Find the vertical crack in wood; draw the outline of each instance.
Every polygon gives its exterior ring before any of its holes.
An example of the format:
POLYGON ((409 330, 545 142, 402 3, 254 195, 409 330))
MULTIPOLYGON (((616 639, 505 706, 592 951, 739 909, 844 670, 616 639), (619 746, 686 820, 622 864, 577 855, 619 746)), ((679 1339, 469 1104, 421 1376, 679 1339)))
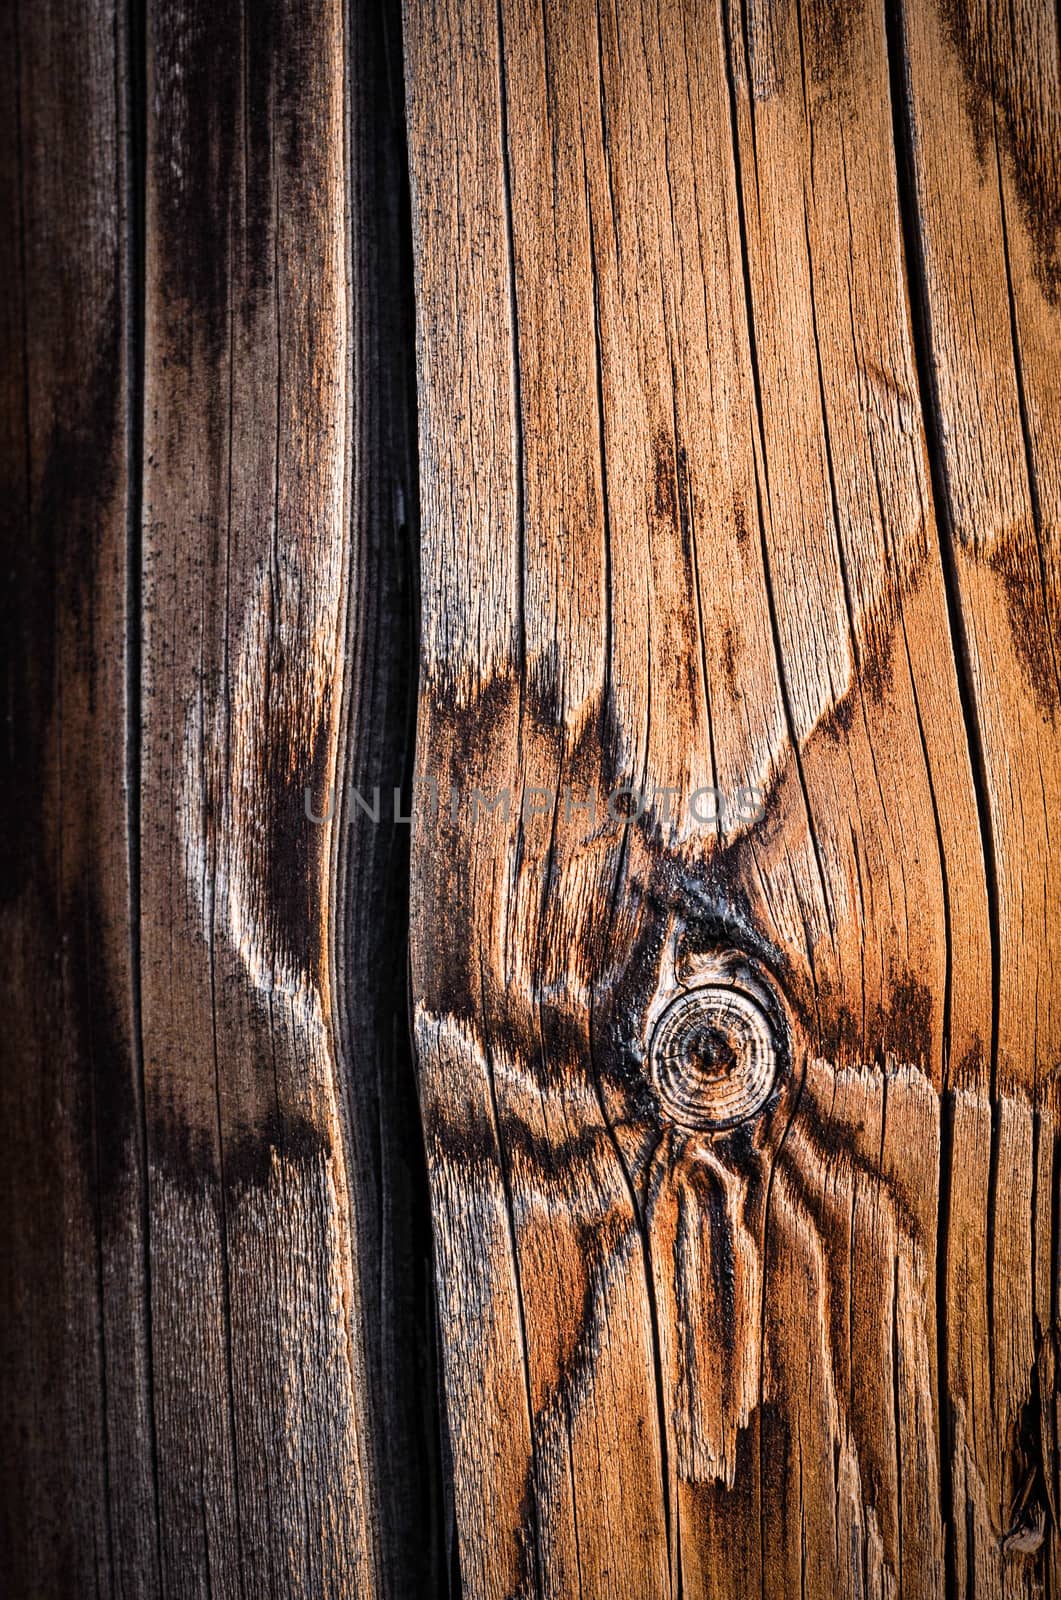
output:
POLYGON ((348 348, 346 497, 351 532, 338 774, 338 825, 333 851, 336 903, 332 939, 342 1078, 340 1099, 350 1171, 351 1228, 359 1260, 368 1426, 364 1446, 376 1503, 375 1591, 382 1600, 420 1591, 460 1600, 460 1571, 446 1518, 452 1519, 445 1398, 439 1357, 432 1232, 408 1015, 409 829, 396 819, 411 814, 415 749, 419 615, 416 335, 400 6, 395 0, 364 6, 344 0, 344 117, 348 348), (371 796, 378 781, 382 794, 380 822, 367 817, 350 792, 371 796))

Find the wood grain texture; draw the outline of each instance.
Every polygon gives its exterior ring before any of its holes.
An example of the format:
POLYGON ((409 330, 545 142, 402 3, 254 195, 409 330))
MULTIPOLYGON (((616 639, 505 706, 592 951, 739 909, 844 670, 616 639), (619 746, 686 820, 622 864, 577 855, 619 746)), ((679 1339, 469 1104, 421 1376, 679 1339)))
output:
POLYGON ((406 70, 418 314, 423 612, 417 772, 444 797, 414 833, 411 922, 414 1018, 434 1208, 463 1580, 468 1596, 1037 1595, 1057 1592, 1058 875, 1057 514, 1049 490, 1056 454, 1057 35, 1051 6, 998 9, 682 0, 517 0, 433 6, 406 0, 406 70), (772 1093, 755 1117, 718 1132, 673 1114, 745 1060, 731 1038, 709 1041, 678 1096, 664 1097, 648 1040, 666 1002, 705 983, 763 994, 777 1052, 772 1093), (702 786, 762 789, 764 816, 698 824, 679 801, 702 786), (648 797, 639 816, 613 821, 604 802, 622 784, 648 797), (472 792, 509 789, 511 808, 475 815, 472 792))
POLYGON ((157 1593, 158 1543, 155 1504, 144 1153, 139 1078, 135 913, 135 594, 129 562, 136 550, 135 291, 127 26, 113 6, 71 4, 5 7, 2 24, 3 138, 3 610, 4 804, 2 884, 3 1026, 0 1030, 0 1331, 3 1396, 0 1556, 5 1591, 17 1596, 157 1593))
POLYGON ((1061 1057, 1061 986, 1058 981, 1061 881, 1056 835, 1061 788, 1058 729, 1061 718, 1061 482, 1058 455, 1061 396, 1057 368, 1061 314, 1061 87, 1057 12, 1033 6, 998 11, 973 8, 910 13, 901 40, 909 168, 912 252, 918 264, 929 412, 951 560, 956 630, 968 664, 968 693, 991 902, 995 983, 992 1029, 954 1078, 954 1135, 960 1160, 953 1189, 947 1289, 954 1331, 947 1353, 950 1384, 957 1582, 989 1596, 1012 1592, 1012 1553, 1048 1545, 1050 1581, 1058 1586, 1058 1216, 1057 1078, 1061 1057))
POLYGON ((133 9, 88 1, 14 8, 4 19, 8 297, 5 301, 5 731, 14 779, 4 835, 3 1238, 4 1463, 3 1590, 10 1595, 402 1595, 442 1592, 427 1219, 406 1023, 403 830, 350 819, 350 784, 404 780, 411 706, 415 512, 407 280, 403 257, 400 41, 392 13, 328 0, 261 7, 160 0, 133 9))

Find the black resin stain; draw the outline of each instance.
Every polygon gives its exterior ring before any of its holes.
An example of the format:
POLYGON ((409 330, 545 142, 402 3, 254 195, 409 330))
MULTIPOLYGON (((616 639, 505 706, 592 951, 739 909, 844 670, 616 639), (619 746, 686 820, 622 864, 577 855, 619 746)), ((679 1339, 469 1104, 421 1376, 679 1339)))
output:
POLYGON ((216 1128, 203 1122, 193 1121, 175 1105, 163 1103, 153 1110, 149 1123, 148 1141, 151 1166, 192 1197, 204 1198, 216 1191, 223 1174, 226 1192, 262 1190, 277 1182, 276 1163, 302 1170, 321 1168, 332 1159, 331 1139, 320 1126, 301 1114, 283 1115, 273 1111, 254 1123, 245 1122, 223 1131, 223 1151, 219 1149, 216 1128))

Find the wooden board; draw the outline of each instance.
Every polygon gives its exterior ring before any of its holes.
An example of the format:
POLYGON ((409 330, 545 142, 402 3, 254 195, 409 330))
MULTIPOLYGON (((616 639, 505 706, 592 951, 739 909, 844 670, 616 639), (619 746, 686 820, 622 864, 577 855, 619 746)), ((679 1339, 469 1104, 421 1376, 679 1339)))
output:
POLYGON ((135 235, 126 18, 112 7, 71 4, 5 8, 3 17, 3 443, 4 595, 0 637, 4 704, 3 949, 0 1097, 3 1429, 1 1546, 5 1588, 15 1596, 151 1592, 157 1585, 144 1141, 138 1050, 135 809, 136 592, 130 563, 136 552, 135 235))
POLYGON ((5 283, 5 734, 13 779, 4 832, 3 1218, 4 1592, 13 1595, 365 1595, 435 1593, 442 1556, 426 1210, 405 1010, 405 828, 369 826, 347 799, 355 782, 403 783, 411 697, 415 507, 406 268, 403 264, 400 38, 394 13, 326 1, 270 7, 90 1, 5 11, 5 283))
POLYGON ((1061 706, 1061 37, 1045 0, 540 0, 388 3, 44 0, 3 15, 3 384, 4 1026, 0 1033, 0 1574, 14 1600, 83 1594, 685 1600, 742 1596, 1034 1600, 1061 1593, 1059 1438, 1061 706))
POLYGON ((412 989, 435 1218, 463 1578, 468 1596, 1037 1595, 1057 1588, 1058 844, 1056 405, 1057 25, 1052 7, 1030 5, 999 16, 917 5, 562 3, 406 3, 406 66, 418 314, 423 614, 417 772, 445 801, 417 827, 412 868, 412 989), (721 821, 700 823, 683 802, 708 785, 727 797, 721 821), (624 784, 650 797, 637 817, 613 821, 605 799, 624 784), (759 820, 740 813, 745 786, 765 797, 759 820), (475 815, 475 788, 513 803, 475 815), (754 1113, 717 1129, 743 1093, 754 1113))

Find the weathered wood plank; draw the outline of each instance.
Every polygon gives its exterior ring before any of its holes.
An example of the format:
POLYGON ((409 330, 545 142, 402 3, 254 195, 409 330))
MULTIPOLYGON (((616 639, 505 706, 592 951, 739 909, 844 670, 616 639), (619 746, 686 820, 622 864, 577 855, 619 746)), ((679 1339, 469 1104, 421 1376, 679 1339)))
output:
MULTIPOLYGON (((522 3, 432 8, 407 0, 406 62, 418 306, 423 603, 418 773, 456 801, 419 823, 412 867, 412 990, 436 1223, 464 1583, 470 1595, 887 1594, 1033 1593, 1049 1582, 1055 1450, 1055 1115, 1043 1067, 1057 1046, 1027 1033, 1028 992, 1047 1019, 1052 909, 1049 837, 1039 825, 1003 860, 985 831, 985 745, 1000 787, 1008 759, 1045 769, 1034 814, 1058 780, 1057 738, 1026 741, 1015 706, 981 723, 954 580, 954 517, 939 484, 939 438, 910 240, 901 19, 872 6, 522 3), (755 1079, 757 1029, 774 1038, 776 1078, 760 1111, 729 1130, 710 1126, 720 1083, 755 1079), (1022 975, 1000 980, 1002 898, 1024 943, 1022 975), (699 825, 682 802, 706 784, 731 801, 716 826, 699 825), (605 800, 622 783, 653 796, 639 818, 614 823, 605 800), (1005 992, 1010 1070, 987 1069, 1005 992), (473 814, 474 789, 510 792, 510 813, 473 814), (649 1045, 661 1017, 679 1043, 660 1061, 649 1045), (766 796, 761 820, 740 815, 745 785, 766 796), (686 1033, 664 1008, 689 991, 686 1033), (1008 1366, 988 1399, 990 1347, 1008 1366)), ((969 453, 1022 451, 1020 409, 961 425, 969 453)), ((995 362, 955 310, 946 323, 962 361, 995 362)), ((1028 582, 1010 581, 1042 639, 1057 625, 1028 582)), ((950 237, 939 240, 958 297, 967 257, 950 237)), ((940 214, 969 215, 943 172, 940 214)), ((1002 258, 985 265, 993 296, 1007 292, 1002 258)))
POLYGON ((404 1010, 403 981, 378 927, 392 845, 350 833, 342 773, 401 752, 408 632, 395 591, 403 496, 404 357, 384 294, 395 295, 394 115, 377 15, 354 17, 351 36, 340 0, 272 7, 159 6, 149 11, 143 653, 143 1000, 163 1555, 177 1588, 209 1580, 212 1593, 396 1594, 423 1586, 433 1553, 414 1485, 424 1487, 426 1447, 407 1370, 414 1358, 416 1262, 387 1234, 402 1223, 403 1187, 387 1095, 401 1077, 392 1037, 404 1010), (316 829, 303 814, 305 788, 321 801, 338 786, 332 819, 316 829), (400 1302, 389 1289, 397 1255, 411 1284, 400 1302), (366 898, 351 912, 338 897, 339 884, 366 898))
POLYGON ((2 866, 3 1025, 0 1029, 0 1351, 2 1430, 0 1561, 5 1592, 18 1596, 157 1593, 158 1556, 154 1488, 142 1123, 138 1063, 135 810, 135 562, 137 505, 136 371, 130 335, 135 313, 135 205, 130 143, 129 38, 123 9, 71 2, 3 9, 3 189, 3 620, 0 626, 4 719, 2 866))
POLYGON ((426 1197, 406 1017, 406 830, 357 820, 349 789, 402 783, 410 741, 415 516, 409 283, 403 244, 399 19, 384 5, 155 3, 129 8, 93 2, 15 8, 4 20, 8 298, 4 306, 5 732, 14 780, 4 835, 3 1219, 3 1592, 13 1595, 393 1595, 443 1592, 426 1197))
POLYGON ((966 673, 966 709, 978 771, 982 834, 992 913, 994 1000, 991 1028, 951 1070, 955 1159, 947 1269, 950 1336, 947 1350, 956 1586, 986 1595, 1036 1593, 1045 1573, 1050 1593, 1061 1583, 1058 1519, 1058 1067, 1061 1062, 1061 851, 1056 830, 1061 797, 1061 479, 1059 475, 1061 310, 1061 90, 1057 9, 1033 4, 973 6, 914 7, 898 14, 896 46, 908 164, 909 233, 922 325, 926 403, 945 524, 955 622, 966 673))

